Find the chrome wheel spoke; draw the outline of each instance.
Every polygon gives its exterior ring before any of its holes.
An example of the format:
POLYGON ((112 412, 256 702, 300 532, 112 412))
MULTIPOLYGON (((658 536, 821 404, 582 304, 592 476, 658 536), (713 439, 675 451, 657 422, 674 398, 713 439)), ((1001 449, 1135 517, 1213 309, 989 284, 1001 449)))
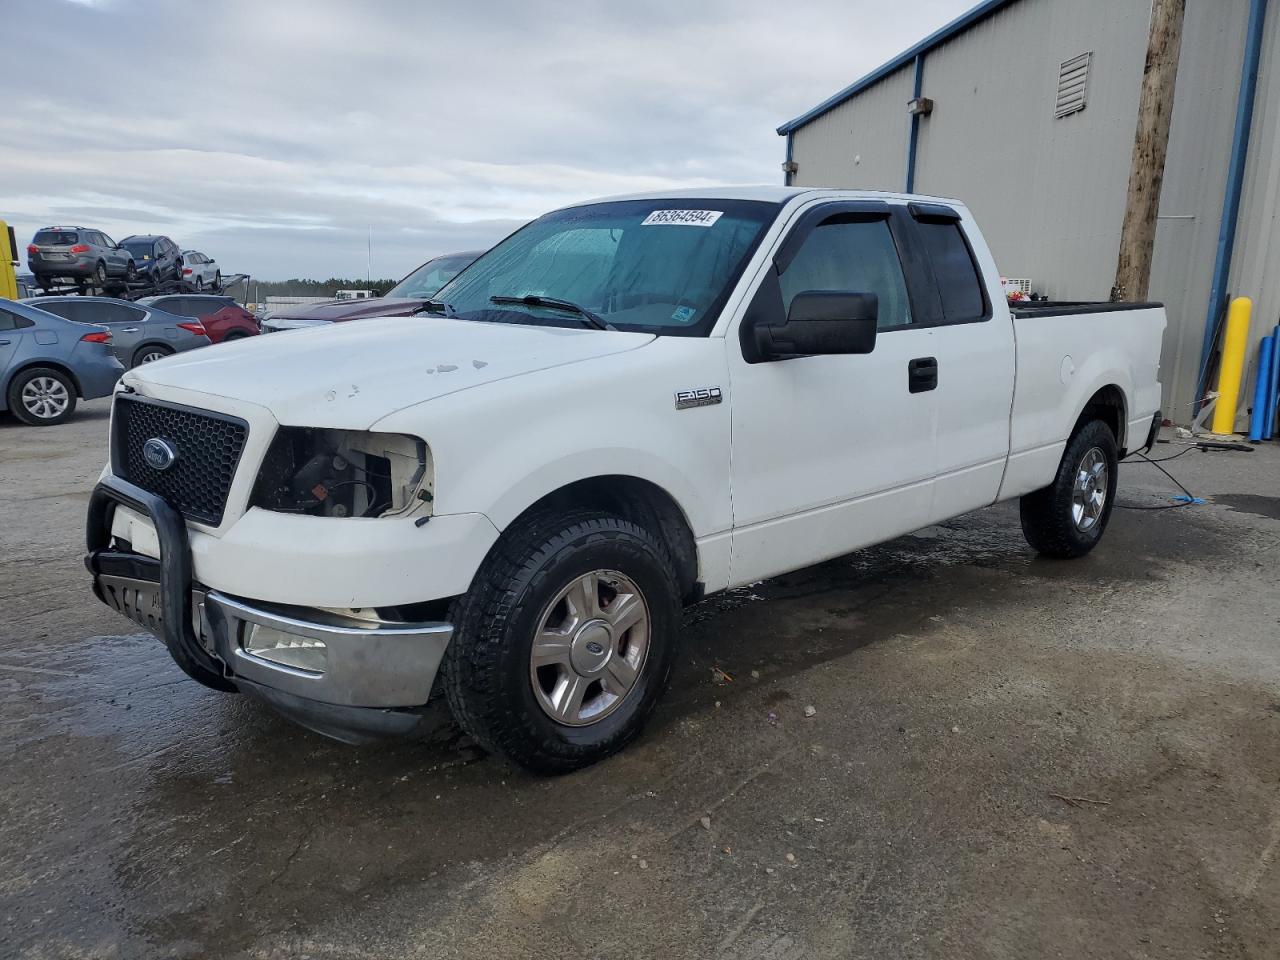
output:
POLYGON ((643 601, 635 594, 618 594, 604 612, 605 619, 609 621, 614 631, 615 636, 620 638, 644 619, 645 613, 643 601))
POLYGON ((589 681, 573 672, 568 672, 560 679, 552 693, 553 716, 562 722, 571 724, 578 720, 589 681))
POLYGON ((531 656, 534 668, 551 665, 569 665, 572 646, 572 636, 563 633, 552 631, 543 631, 535 639, 531 656))
POLYGON ((615 655, 609 661, 606 667, 604 681, 611 691, 620 697, 625 695, 634 685, 638 676, 638 671, 626 658, 620 655, 615 655))
POLYGON ((599 582, 597 573, 593 572, 582 576, 572 585, 566 598, 575 615, 580 622, 599 616, 599 582))

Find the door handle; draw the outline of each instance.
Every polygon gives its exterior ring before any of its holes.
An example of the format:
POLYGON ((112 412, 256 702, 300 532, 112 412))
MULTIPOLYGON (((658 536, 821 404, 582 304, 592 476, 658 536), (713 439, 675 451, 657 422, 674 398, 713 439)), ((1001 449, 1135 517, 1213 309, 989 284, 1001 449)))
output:
POLYGON ((908 366, 908 384, 910 393, 918 393, 934 390, 938 384, 938 363, 936 357, 925 357, 910 360, 908 366))
POLYGON ((0 345, 7 345, 11 344, 12 341, 9 339, 0 339, 0 345))
POLYGON ((135 333, 140 331, 140 327, 127 327, 121 329, 121 333, 135 333))

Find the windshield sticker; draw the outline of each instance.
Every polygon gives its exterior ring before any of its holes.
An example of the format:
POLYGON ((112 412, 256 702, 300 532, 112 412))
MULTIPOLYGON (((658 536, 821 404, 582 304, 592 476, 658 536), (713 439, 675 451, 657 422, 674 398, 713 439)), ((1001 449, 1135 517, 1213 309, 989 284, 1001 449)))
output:
POLYGON ((695 308, 688 306, 679 306, 673 312, 671 316, 672 320, 679 323, 687 323, 691 321, 696 312, 695 308))
POLYGON ((724 211, 683 209, 665 209, 652 211, 643 221, 641 225, 689 225, 703 227, 712 227, 720 217, 724 211))

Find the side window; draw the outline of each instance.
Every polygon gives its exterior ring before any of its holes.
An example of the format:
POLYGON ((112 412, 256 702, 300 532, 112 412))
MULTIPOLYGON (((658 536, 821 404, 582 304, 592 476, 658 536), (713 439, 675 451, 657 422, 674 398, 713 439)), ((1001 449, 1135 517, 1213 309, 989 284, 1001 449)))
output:
POLYGON ((54 301, 42 300, 38 308, 45 311, 66 319, 72 319, 71 312, 72 304, 66 301, 54 301))
POLYGON ((145 315, 143 311, 135 307, 122 303, 109 305, 106 310, 103 322, 112 323, 133 323, 142 321, 145 315))
POLYGON ((0 332, 14 331, 19 325, 16 315, 0 307, 0 332))
POLYGON ((946 322, 961 322, 982 320, 987 316, 986 301, 980 276, 958 222, 922 220, 917 222, 916 229, 930 262, 937 282, 943 317, 946 322))
POLYGON ((883 329, 903 326, 912 323, 910 306, 900 259, 887 220, 858 220, 837 216, 821 224, 812 231, 779 279, 785 311, 789 312, 792 300, 799 293, 810 290, 834 290, 876 294, 879 302, 877 327, 883 329))
POLYGON ((108 236, 104 234, 99 234, 102 240, 103 244, 109 248, 114 248, 116 245, 114 241, 108 236))

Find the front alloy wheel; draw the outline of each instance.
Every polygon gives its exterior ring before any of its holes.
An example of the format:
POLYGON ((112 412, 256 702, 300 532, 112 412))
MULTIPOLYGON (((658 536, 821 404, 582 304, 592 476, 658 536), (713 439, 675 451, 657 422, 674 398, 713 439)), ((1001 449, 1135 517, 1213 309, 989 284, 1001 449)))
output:
POLYGON ((442 685, 457 723, 482 746, 535 773, 564 773, 596 762, 621 748, 638 734, 665 688, 675 657, 682 591, 668 550, 649 530, 629 520, 592 508, 532 515, 509 528, 475 576, 470 591, 455 602, 450 615, 455 628, 442 665, 442 685))
POLYGON ((595 570, 573 580, 563 588, 544 612, 530 653, 530 677, 539 705, 552 720, 571 726, 583 726, 601 721, 617 709, 634 688, 647 659, 650 632, 647 605, 638 585, 618 571, 595 570))

